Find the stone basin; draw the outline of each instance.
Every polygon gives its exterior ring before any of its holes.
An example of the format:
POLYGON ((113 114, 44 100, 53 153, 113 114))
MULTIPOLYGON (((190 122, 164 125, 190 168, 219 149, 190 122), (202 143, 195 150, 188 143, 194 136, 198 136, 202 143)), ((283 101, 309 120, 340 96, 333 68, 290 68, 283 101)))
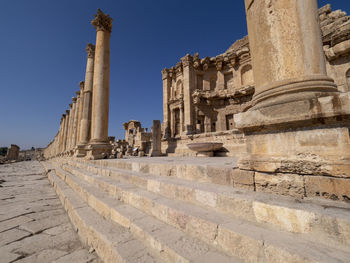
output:
POLYGON ((196 156, 205 157, 211 157, 213 156, 213 152, 222 148, 223 144, 223 143, 206 142, 204 143, 193 143, 187 144, 187 147, 192 150, 197 152, 196 156))

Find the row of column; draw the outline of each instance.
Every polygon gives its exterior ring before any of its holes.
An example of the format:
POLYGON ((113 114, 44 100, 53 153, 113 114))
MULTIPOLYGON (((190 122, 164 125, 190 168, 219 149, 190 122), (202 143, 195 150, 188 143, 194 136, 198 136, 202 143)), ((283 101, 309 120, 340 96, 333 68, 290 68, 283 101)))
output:
POLYGON ((109 16, 98 9, 94 19, 91 23, 95 28, 97 33, 96 40, 96 46, 89 43, 86 48, 87 58, 85 81, 79 82, 80 90, 76 92, 76 97, 72 97, 72 102, 65 114, 62 115, 59 130, 54 139, 47 147, 44 152, 45 158, 51 158, 59 156, 65 156, 86 157, 90 159, 97 159, 107 157, 111 150, 111 146, 108 141, 109 93, 110 44, 110 36, 112 28, 112 20, 109 16))

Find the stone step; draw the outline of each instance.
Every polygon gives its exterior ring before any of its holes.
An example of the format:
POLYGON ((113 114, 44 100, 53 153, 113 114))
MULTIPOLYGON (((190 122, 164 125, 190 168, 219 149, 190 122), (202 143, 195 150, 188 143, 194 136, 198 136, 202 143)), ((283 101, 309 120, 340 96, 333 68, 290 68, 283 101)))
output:
POLYGON ((92 208, 102 216, 107 219, 109 219, 130 230, 130 232, 148 246, 157 251, 162 258, 167 262, 211 262, 215 261, 225 263, 234 263, 243 262, 236 258, 228 256, 212 248, 207 244, 200 240, 186 235, 177 229, 158 220, 152 216, 146 214, 130 205, 124 204, 92 185, 67 172, 56 166, 55 169, 58 175, 63 180, 92 208))
MULTIPOLYGON (((153 249, 148 248, 141 242, 134 237, 128 229, 111 221, 104 218, 90 207, 61 179, 56 174, 53 170, 48 173, 48 178, 56 191, 74 227, 78 233, 81 240, 85 245, 94 249, 99 256, 105 263, 126 262, 140 262, 157 263, 164 262, 153 249)), ((52 169, 52 167, 46 166, 47 168, 52 169)))
POLYGON ((72 174, 98 187, 117 199, 136 208, 145 213, 153 216, 160 220, 181 230, 187 234, 200 239, 210 245, 230 255, 238 257, 246 262, 345 262, 349 258, 350 254, 339 248, 321 244, 304 237, 308 234, 294 234, 272 229, 263 224, 253 223, 228 216, 209 208, 205 208, 186 203, 176 200, 172 200, 145 190, 135 186, 126 182, 121 182, 109 177, 102 177, 85 170, 68 166, 63 167, 69 171, 66 176, 72 178, 72 174))
POLYGON ((308 233, 312 239, 319 239, 322 243, 327 245, 331 244, 335 246, 350 246, 350 205, 342 203, 324 200, 310 201, 295 200, 294 198, 275 196, 270 194, 254 192, 240 189, 238 190, 231 187, 206 183, 194 182, 172 177, 166 177, 153 175, 110 167, 100 166, 87 163, 73 162, 69 164, 78 168, 85 169, 89 171, 102 176, 106 175, 113 178, 127 182, 154 193, 170 198, 175 199, 194 204, 212 208, 226 214, 254 222, 265 223, 282 230, 297 233, 308 233))
POLYGON ((151 158, 142 158, 94 160, 76 159, 78 160, 63 159, 60 161, 70 161, 82 163, 95 164, 100 166, 118 168, 120 169, 168 177, 175 177, 191 181, 212 183, 216 184, 233 186, 234 185, 251 189, 254 189, 253 180, 253 172, 239 170, 237 164, 237 159, 225 157, 217 158, 197 158, 193 157, 179 158, 172 160, 168 160, 162 157, 153 157, 151 158))

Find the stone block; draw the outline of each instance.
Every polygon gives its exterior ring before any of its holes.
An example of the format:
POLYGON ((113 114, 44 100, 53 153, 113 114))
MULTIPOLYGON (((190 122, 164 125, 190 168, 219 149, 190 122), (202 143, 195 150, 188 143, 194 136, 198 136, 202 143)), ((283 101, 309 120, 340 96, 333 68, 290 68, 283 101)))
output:
POLYGON ((300 198, 304 197, 304 186, 303 177, 299 175, 295 174, 286 174, 276 173, 278 174, 267 173, 255 172, 255 184, 257 192, 265 192, 283 195, 292 196, 300 198))
POLYGON ((233 184, 234 187, 243 188, 245 188, 249 190, 254 190, 254 171, 250 171, 238 169, 233 169, 231 173, 233 184))
POLYGON ((348 179, 320 176, 305 176, 305 184, 306 196, 310 197, 315 196, 320 196, 334 200, 340 200, 350 202, 350 180, 348 179))

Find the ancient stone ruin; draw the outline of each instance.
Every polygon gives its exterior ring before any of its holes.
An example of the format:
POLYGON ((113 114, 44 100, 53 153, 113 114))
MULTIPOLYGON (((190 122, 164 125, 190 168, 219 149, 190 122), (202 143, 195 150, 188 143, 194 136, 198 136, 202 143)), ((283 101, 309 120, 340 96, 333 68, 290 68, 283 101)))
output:
POLYGON ((19 153, 20 147, 14 144, 11 144, 11 146, 8 150, 5 158, 10 161, 14 161, 18 160, 19 156, 19 153))
POLYGON ((90 43, 87 47, 87 62, 85 82, 80 82, 80 88, 66 113, 62 115, 59 131, 43 153, 47 161, 43 162, 49 177, 83 243, 93 248, 104 262, 348 262, 350 257, 350 117, 350 18, 340 10, 332 11, 330 4, 318 9, 316 0, 245 0, 248 29, 248 36, 236 42, 224 53, 212 58, 186 54, 174 67, 162 69, 163 91, 163 123, 155 120, 150 132, 142 127, 140 122, 134 120, 124 123, 125 140, 116 140, 108 138, 109 68, 109 41, 113 20, 99 10, 92 23, 97 32, 96 47, 90 43), (208 143, 221 147, 204 150, 208 143), (207 156, 200 158, 198 153, 207 156))

